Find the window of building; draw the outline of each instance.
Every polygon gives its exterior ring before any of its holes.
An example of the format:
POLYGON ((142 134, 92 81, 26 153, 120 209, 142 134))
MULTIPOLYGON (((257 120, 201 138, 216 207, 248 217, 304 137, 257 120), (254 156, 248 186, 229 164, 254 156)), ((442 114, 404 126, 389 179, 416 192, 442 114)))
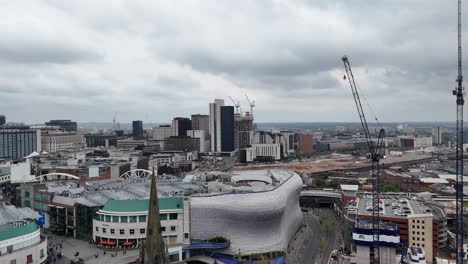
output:
POLYGON ((178 252, 174 252, 176 253, 171 253, 169 254, 169 258, 170 262, 176 262, 180 261, 180 257, 178 252))
POLYGON ((413 236, 415 233, 415 231, 412 231, 413 236))
POLYGON ((423 220, 421 220, 421 223, 424 224, 426 222, 423 220))
POLYGON ((171 231, 176 231, 176 227, 175 226, 171 226, 171 231))
POLYGON ((420 246, 420 244, 418 243, 415 245, 420 246))
POLYGON ((171 236, 167 237, 169 238, 169 244, 175 244, 177 241, 177 236, 171 236))
POLYGON ((185 233, 185 239, 188 239, 189 238, 189 234, 187 233, 185 233))
POLYGON ((425 241, 425 238, 421 238, 422 241, 425 241))
POLYGON ((105 233, 106 233, 106 228, 102 228, 102 232, 105 233))
POLYGON ((418 235, 421 233, 418 231, 417 234, 418 235))
POLYGON ((414 236, 412 239, 415 240, 416 240, 414 236))
POLYGON ((419 239, 421 238, 417 237, 417 241, 421 240, 419 239))
POLYGON ((161 232, 165 232, 166 231, 166 227, 161 227, 161 232))
POLYGON ((99 227, 96 226, 96 232, 99 232, 99 227))
POLYGON ((424 231, 423 233, 422 231, 422 235, 425 235, 424 231))
POLYGON ((125 234, 125 230, 124 229, 120 229, 120 235, 124 235, 125 234))
POLYGON ((423 244, 420 245, 423 247, 425 247, 425 245, 423 244))
POLYGON ((110 215, 106 215, 105 217, 106 221, 105 219, 106 222, 111 222, 111 216, 110 215))
POLYGON ((40 252, 40 258, 43 258, 44 256, 44 249, 41 249, 40 252))
POLYGON ((412 225, 412 228, 415 229, 415 225, 412 225))
POLYGON ((143 216, 139 216, 139 222, 146 222, 146 215, 141 215, 143 216))
POLYGON ((121 220, 120 218, 121 223, 127 223, 128 221, 128 217, 126 216, 121 216, 121 220))
POLYGON ((140 234, 144 234, 145 233, 145 229, 140 229, 140 234))
POLYGON ((420 222, 420 220, 417 220, 418 225, 420 222))
POLYGON ((134 229, 130 229, 129 231, 132 236, 135 232, 135 230, 134 229))
POLYGON ((413 218, 412 223, 415 223, 415 220, 413 218))
POLYGON ((176 213, 170 213, 169 215, 169 219, 172 220, 177 220, 178 218, 178 214, 176 213))
POLYGON ((27 256, 27 262, 25 263, 33 263, 33 259, 32 254, 28 255, 27 256))
POLYGON ((110 229, 110 233, 112 234, 115 234, 115 229, 110 229))
POLYGON ((112 216, 112 222, 117 223, 119 222, 119 217, 117 216, 112 216))
POLYGON ((137 220, 137 216, 130 216, 130 223, 135 223, 137 220))
POLYGON ((167 214, 160 214, 160 220, 167 220, 167 214))

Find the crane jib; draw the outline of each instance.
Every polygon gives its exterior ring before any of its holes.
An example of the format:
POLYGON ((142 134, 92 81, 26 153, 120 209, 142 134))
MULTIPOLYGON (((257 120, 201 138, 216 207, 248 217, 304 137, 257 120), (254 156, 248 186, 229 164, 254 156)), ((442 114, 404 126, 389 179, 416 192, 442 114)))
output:
POLYGON ((373 244, 374 258, 373 263, 380 263, 380 205, 379 199, 380 195, 379 186, 379 163, 380 159, 383 155, 385 130, 381 127, 378 138, 376 144, 372 139, 371 134, 366 119, 359 95, 357 87, 348 58, 345 56, 342 57, 346 73, 346 78, 349 82, 361 123, 371 157, 372 166, 371 173, 373 190, 372 191, 372 222, 373 244))

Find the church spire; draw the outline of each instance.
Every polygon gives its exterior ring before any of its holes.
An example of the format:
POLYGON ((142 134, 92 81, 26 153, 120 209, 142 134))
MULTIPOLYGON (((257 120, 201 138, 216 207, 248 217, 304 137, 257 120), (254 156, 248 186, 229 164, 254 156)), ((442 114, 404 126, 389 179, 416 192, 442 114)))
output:
POLYGON ((154 168, 151 177, 150 197, 149 204, 147 227, 146 239, 142 247, 142 252, 141 256, 143 264, 168 264, 169 262, 167 257, 166 250, 163 239, 161 233, 161 227, 159 211, 159 203, 157 193, 156 178, 154 168))

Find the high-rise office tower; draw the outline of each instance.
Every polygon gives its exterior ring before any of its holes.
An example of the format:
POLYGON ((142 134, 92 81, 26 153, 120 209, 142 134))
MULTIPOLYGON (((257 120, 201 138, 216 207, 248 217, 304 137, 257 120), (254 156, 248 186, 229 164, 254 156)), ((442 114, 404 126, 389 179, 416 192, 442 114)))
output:
POLYGON ((77 130, 77 122, 74 122, 70 120, 50 120, 50 121, 45 123, 46 126, 51 126, 58 127, 65 130, 65 131, 72 132, 76 132, 77 130))
POLYGON ((211 152, 215 153, 216 152, 221 152, 221 106, 224 106, 224 100, 220 99, 215 99, 214 102, 209 104, 209 124, 211 152))
POLYGON ((143 136, 143 122, 141 120, 137 120, 132 122, 133 133, 133 137, 139 137, 143 136))
POLYGON ((192 128, 192 130, 202 130, 209 131, 209 115, 206 115, 196 114, 191 116, 192 128))
POLYGON ((181 117, 177 117, 173 119, 172 124, 173 135, 176 136, 186 136, 187 132, 187 130, 191 130, 192 128, 192 123, 190 119, 188 118, 181 117))
POLYGON ((41 134, 40 130, 33 129, 29 129, 26 125, 25 127, 18 127, 12 128, 0 129, 0 159, 9 159, 13 160, 20 159, 30 154, 35 151, 40 152, 41 150, 41 134))
POLYGON ((6 119, 5 115, 0 115, 0 126, 7 124, 6 123, 6 119))
POLYGON ((253 124, 253 117, 248 113, 244 116, 243 117, 241 113, 236 113, 234 116, 234 127, 235 149, 242 149, 247 147, 252 144, 253 137, 254 133, 253 134, 254 129, 253 124))
POLYGON ((438 126, 433 128, 432 129, 432 133, 433 143, 434 145, 438 145, 442 144, 442 130, 440 126, 438 126))
POLYGON ((221 152, 231 152, 235 150, 234 145, 235 138, 234 135, 234 107, 232 106, 221 106, 221 140, 221 152))

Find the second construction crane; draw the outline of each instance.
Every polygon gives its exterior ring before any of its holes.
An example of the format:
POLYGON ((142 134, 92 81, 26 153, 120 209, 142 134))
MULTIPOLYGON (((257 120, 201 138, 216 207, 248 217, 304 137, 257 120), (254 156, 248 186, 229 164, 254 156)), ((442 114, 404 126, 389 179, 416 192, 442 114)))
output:
POLYGON ((375 264, 380 263, 380 215, 379 217, 380 210, 379 195, 380 197, 379 184, 379 161, 383 156, 384 146, 383 141, 385 134, 384 128, 380 129, 377 142, 373 142, 371 135, 366 119, 359 95, 357 86, 351 68, 348 58, 344 55, 342 58, 346 72, 344 79, 348 79, 358 112, 361 124, 363 129, 370 154, 372 165, 371 175, 372 179, 372 222, 373 244, 373 263, 375 264))

